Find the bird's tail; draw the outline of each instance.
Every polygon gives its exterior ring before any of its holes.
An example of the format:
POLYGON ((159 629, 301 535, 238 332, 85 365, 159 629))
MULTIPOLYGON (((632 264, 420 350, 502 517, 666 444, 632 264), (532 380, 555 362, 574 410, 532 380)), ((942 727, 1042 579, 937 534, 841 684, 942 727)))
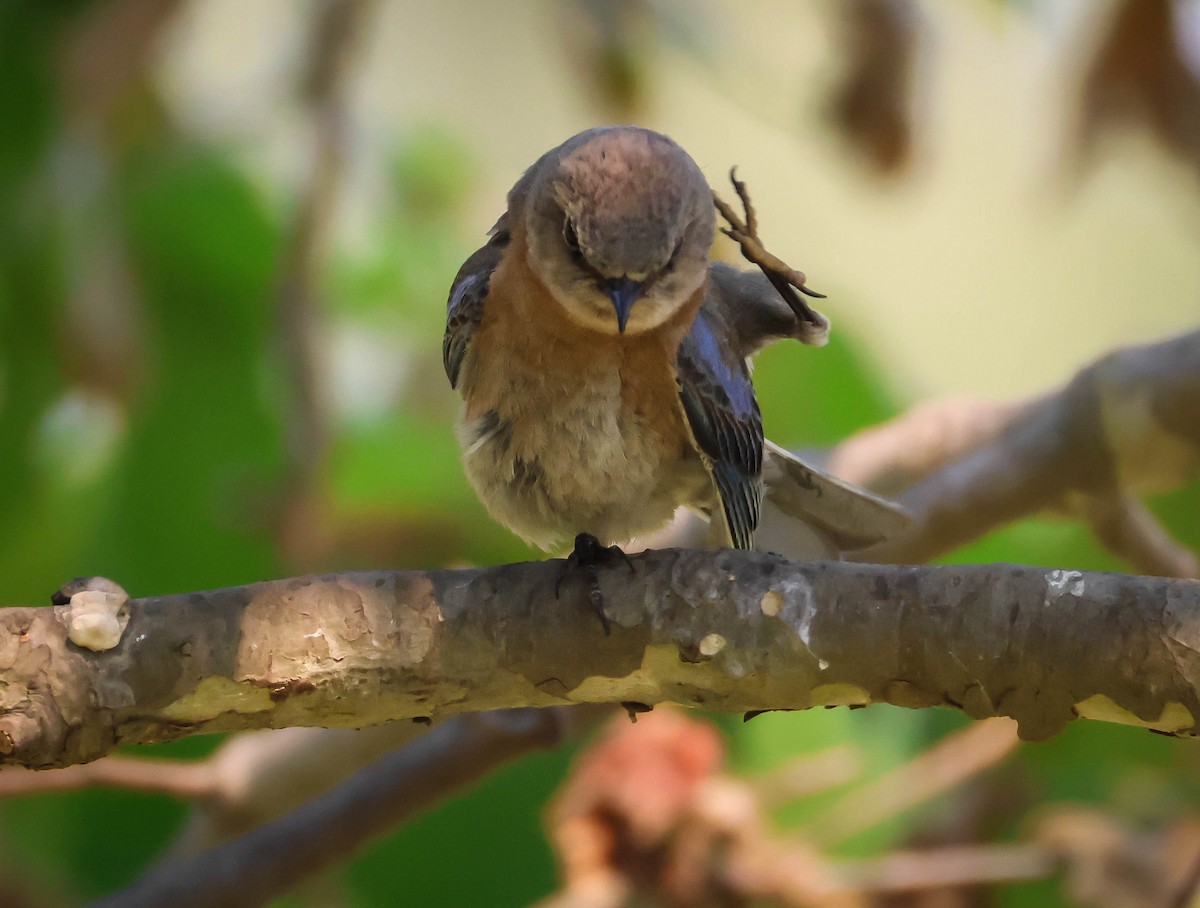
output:
POLYGON ((900 506, 870 492, 844 482, 806 463, 786 450, 767 440, 765 444, 763 469, 764 497, 758 528, 755 533, 754 548, 800 559, 833 558, 868 547, 897 535, 910 524, 910 517, 900 506))

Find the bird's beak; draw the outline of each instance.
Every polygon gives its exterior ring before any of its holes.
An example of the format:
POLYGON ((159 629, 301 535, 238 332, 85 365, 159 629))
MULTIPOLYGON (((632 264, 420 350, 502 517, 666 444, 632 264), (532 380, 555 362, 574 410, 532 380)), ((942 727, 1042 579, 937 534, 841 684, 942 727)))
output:
POLYGON ((643 287, 642 282, 631 279, 627 276, 607 281, 604 288, 611 298, 617 317, 619 332, 624 333, 632 306, 641 294, 643 287))

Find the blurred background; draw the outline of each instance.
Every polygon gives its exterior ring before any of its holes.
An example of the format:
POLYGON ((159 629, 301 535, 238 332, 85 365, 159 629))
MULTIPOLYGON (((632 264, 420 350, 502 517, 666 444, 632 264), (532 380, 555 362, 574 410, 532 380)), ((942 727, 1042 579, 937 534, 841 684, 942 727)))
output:
MULTIPOLYGON (((100 572, 138 596, 192 590, 328 569, 434 567, 538 557, 488 519, 462 477, 452 427, 458 408, 439 358, 446 292, 459 263, 482 242, 521 170, 572 133, 600 123, 637 122, 675 137, 725 195, 731 164, 749 184, 767 246, 807 273, 835 327, 827 349, 780 345, 761 356, 755 377, 770 437, 784 444, 828 445, 930 397, 961 392, 1011 400, 1051 389, 1105 350, 1195 327, 1200 318, 1200 3, 1162 0, 877 0, 737 3, 732 0, 377 0, 61 0, 0 3, 0 603, 41 604, 67 578, 100 572)), ((777 835, 839 857, 872 859, 919 844, 1019 841, 1074 804, 1113 840, 1158 856, 1200 848, 1197 748, 1130 728, 1078 722, 1049 744, 1013 746, 968 772, 963 785, 821 839, 846 790, 763 800, 777 835)), ((280 905, 523 905, 560 886, 542 812, 572 765, 572 749, 526 759, 394 833, 280 905)), ((0 800, 0 906, 75 905, 133 881, 179 833, 188 805, 142 793, 90 790, 0 800)), ((836 747, 860 768, 855 784, 872 785, 966 724, 956 713, 879 708, 765 715, 748 724, 714 716, 728 770, 761 781, 787 762, 836 747)), ((998 532, 954 559, 1121 570, 1076 524, 1034 519, 998 532)), ((1121 905, 1116 886, 1089 887, 1045 868, 1000 887, 951 893, 959 901, 879 901, 895 905, 1121 905)), ((1200 487, 1152 502, 1181 540, 1200 546, 1200 487)), ((205 737, 140 753, 198 760, 221 743, 205 737)))

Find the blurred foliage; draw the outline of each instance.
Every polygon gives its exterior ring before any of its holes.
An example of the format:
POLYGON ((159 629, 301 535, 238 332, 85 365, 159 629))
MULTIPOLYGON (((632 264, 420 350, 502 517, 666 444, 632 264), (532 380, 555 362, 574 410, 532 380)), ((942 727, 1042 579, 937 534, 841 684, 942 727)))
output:
MULTIPOLYGON (((458 404, 441 378, 440 341, 445 288, 485 225, 462 223, 475 165, 463 147, 434 128, 402 136, 364 248, 336 249, 324 290, 334 383, 333 442, 312 490, 323 506, 325 533, 308 545, 285 545, 290 490, 272 333, 280 253, 289 231, 289 212, 272 206, 232 152, 185 138, 143 95, 145 117, 115 142, 67 135, 55 60, 80 3, 0 3, 0 121, 12 125, 0 141, 0 478, 0 598, 35 605, 71 575, 104 572, 140 595, 235 584, 327 566, 418 567, 536 557, 487 518, 462 477, 451 426, 458 404), (100 273, 125 275, 126 305, 102 310, 121 346, 79 313, 100 273), (80 230, 79 200, 62 184, 63 156, 92 172, 87 198, 101 213, 80 230), (99 381, 117 354, 120 380, 99 381)), ((400 891, 410 904, 521 905, 554 889, 555 868, 540 828, 540 812, 566 770, 569 752, 529 758, 383 840, 333 876, 351 905, 392 905, 400 891)), ((94 897, 132 881, 169 842, 184 820, 185 806, 129 792, 90 791, 0 802, 0 877, 18 879, 49 902, 94 897)), ((995 778, 1005 810, 993 813, 995 831, 1013 836, 1034 804, 1070 799, 1108 805, 1147 825, 1159 822, 1200 797, 1195 749, 1132 729, 1077 722, 1056 740, 1022 749, 1016 766, 995 778)), ((785 443, 827 444, 896 413, 905 403, 843 330, 824 351, 781 345, 762 355, 756 375, 770 434, 785 443)), ((756 771, 848 739, 861 745, 873 774, 894 767, 964 720, 958 714, 878 708, 767 715, 747 724, 721 716, 739 770, 756 771)), ((1013 561, 1073 568, 1118 569, 1078 525, 1037 520, 1010 527, 958 553, 955 561, 1013 561)), ((847 853, 870 854, 906 841, 937 813, 953 811, 951 798, 854 839, 847 853)), ((1200 486, 1154 503, 1183 541, 1200 547, 1200 486)), ((1006 905, 1059 905, 1054 885, 1011 888, 1006 905)), ((195 758, 211 751, 218 739, 202 738, 153 749, 164 756, 195 758)), ((805 811, 831 802, 815 797, 805 811)), ((805 819, 792 810, 780 822, 805 819)))

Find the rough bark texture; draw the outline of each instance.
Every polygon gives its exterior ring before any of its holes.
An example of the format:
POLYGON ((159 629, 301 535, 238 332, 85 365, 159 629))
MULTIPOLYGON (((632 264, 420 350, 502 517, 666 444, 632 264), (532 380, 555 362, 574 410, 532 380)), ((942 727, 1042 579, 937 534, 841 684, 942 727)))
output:
POLYGON ((1161 731, 1192 735, 1200 706, 1200 582, 1010 566, 902 567, 838 563, 799 564, 757 553, 672 550, 647 553, 600 573, 613 632, 607 637, 587 601, 585 581, 553 561, 468 570, 345 574, 304 577, 207 592, 130 600, 130 622, 118 647, 100 654, 70 645, 64 628, 69 606, 0 610, 0 752, 6 762, 36 767, 64 765, 98 758, 120 743, 161 741, 193 733, 298 725, 363 726, 390 720, 508 707, 597 702, 675 702, 735 712, 888 702, 909 707, 953 704, 974 717, 1012 715, 1026 739, 1051 736, 1077 715, 1146 725, 1161 731))

